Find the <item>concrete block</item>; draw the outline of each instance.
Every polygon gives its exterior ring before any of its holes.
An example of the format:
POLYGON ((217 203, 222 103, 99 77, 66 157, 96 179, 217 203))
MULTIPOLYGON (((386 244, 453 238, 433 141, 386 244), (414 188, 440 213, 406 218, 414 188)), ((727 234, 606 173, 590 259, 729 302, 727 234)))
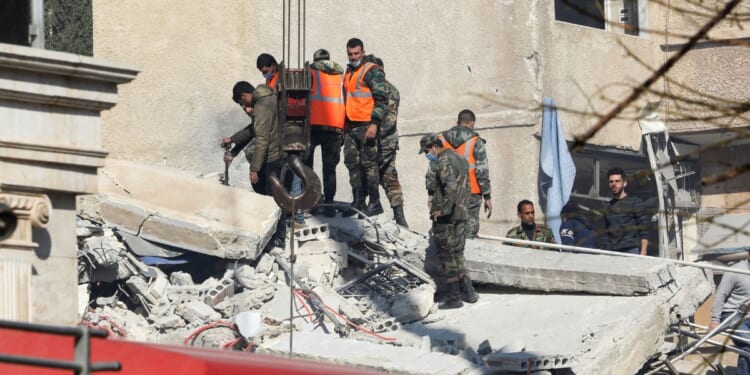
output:
POLYGON ((513 352, 509 353, 499 352, 492 353, 486 356, 484 360, 488 368, 497 371, 512 371, 520 373, 531 371, 536 373, 537 371, 570 368, 572 362, 570 357, 555 355, 545 355, 521 351, 523 352, 513 352))
MULTIPOLYGON (((390 373, 409 374, 459 374, 466 373, 473 368, 473 364, 462 358, 441 353, 426 352, 418 348, 406 346, 400 347, 356 340, 341 339, 335 335, 328 335, 315 332, 294 332, 294 351, 297 356, 326 362, 367 368, 390 373)), ((286 333, 261 345, 259 351, 282 355, 288 353, 289 335, 286 333)))
POLYGON ((179 315, 187 321, 191 323, 198 323, 202 324, 214 321, 220 319, 221 315, 205 303, 198 301, 192 300, 178 306, 175 311, 179 315))
POLYGON ((504 245, 496 241, 474 240, 467 242, 465 250, 465 265, 472 279, 478 282, 507 287, 548 292, 568 292, 626 296, 654 294, 674 281, 676 270, 675 266, 660 259, 651 257, 624 257, 566 253, 554 251, 536 250, 504 245))
POLYGON ((262 274, 266 274, 271 273, 274 262, 274 258, 267 254, 263 254, 259 259, 255 267, 255 272, 262 274))
POLYGON ((245 189, 228 187, 199 179, 188 173, 172 169, 155 167, 108 158, 99 179, 99 212, 103 219, 122 230, 160 244, 168 245, 191 251, 229 259, 255 259, 263 249, 275 230, 280 211, 271 197, 260 196, 245 189), (254 214, 236 214, 241 212, 254 214))
POLYGON ((321 240, 330 238, 330 232, 328 224, 322 224, 320 225, 310 225, 299 229, 295 229, 294 234, 294 239, 299 242, 304 242, 314 240, 321 240))
POLYGON ((220 280, 218 284, 212 288, 208 290, 204 298, 205 303, 210 306, 214 306, 221 302, 225 299, 234 295, 235 284, 234 281, 231 277, 225 277, 220 280))
POLYGON ((399 294, 394 297, 390 312, 392 316, 402 323, 408 323, 423 319, 428 315, 433 304, 435 289, 431 284, 423 284, 405 294, 399 294))

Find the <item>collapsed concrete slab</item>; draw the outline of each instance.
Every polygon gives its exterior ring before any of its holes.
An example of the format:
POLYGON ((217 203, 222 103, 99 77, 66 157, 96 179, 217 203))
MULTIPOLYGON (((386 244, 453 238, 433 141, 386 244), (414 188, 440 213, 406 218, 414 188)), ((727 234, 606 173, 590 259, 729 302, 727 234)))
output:
POLYGON ((154 242, 226 259, 255 259, 265 246, 275 230, 281 212, 272 198, 259 195, 247 190, 219 185, 214 182, 200 179, 186 172, 143 165, 119 160, 108 159, 99 178, 99 193, 96 204, 82 204, 88 211, 95 210, 102 220, 121 230, 154 242))
POLYGON ((465 265, 473 280, 477 282, 534 291, 555 292, 565 292, 628 296, 653 294, 675 282, 676 269, 674 265, 661 259, 649 257, 624 257, 582 254, 530 249, 507 245, 496 241, 480 240, 468 240, 465 246, 465 265))
MULTIPOLYGON (((336 336, 310 332, 300 332, 293 335, 293 350, 295 355, 300 357, 353 366, 364 367, 381 371, 403 374, 461 374, 470 371, 474 364, 460 357, 436 352, 431 352, 412 347, 400 347, 347 339, 342 339, 336 336)), ((289 334, 284 334, 262 345, 259 352, 281 355, 288 355, 289 345, 289 334)))

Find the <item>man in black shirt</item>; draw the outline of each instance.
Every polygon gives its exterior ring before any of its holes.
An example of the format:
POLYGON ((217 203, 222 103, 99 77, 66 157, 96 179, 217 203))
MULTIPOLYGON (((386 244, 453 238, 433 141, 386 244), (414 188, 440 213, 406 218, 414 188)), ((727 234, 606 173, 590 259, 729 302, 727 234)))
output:
POLYGON ((607 173, 609 186, 614 198, 609 203, 605 215, 605 224, 608 234, 610 250, 635 254, 646 255, 648 246, 648 228, 650 224, 650 216, 645 213, 644 201, 634 196, 630 196, 624 191, 627 184, 625 172, 620 168, 612 168, 607 173))

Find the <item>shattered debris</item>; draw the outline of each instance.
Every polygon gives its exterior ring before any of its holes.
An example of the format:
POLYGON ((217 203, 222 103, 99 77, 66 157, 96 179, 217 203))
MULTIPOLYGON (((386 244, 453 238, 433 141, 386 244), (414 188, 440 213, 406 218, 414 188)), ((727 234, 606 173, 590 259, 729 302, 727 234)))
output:
MULTIPOLYGON (((251 242, 218 236, 211 242, 195 241, 181 248, 191 238, 176 240, 167 228, 144 230, 151 218, 111 214, 116 202, 127 202, 129 212, 162 217, 185 218, 166 209, 154 210, 155 204, 120 195, 124 186, 131 195, 147 194, 136 186, 140 178, 116 173, 123 165, 114 164, 103 178, 118 180, 95 199, 83 198, 77 223, 80 296, 88 302, 81 310, 81 323, 106 329, 114 338, 242 351, 287 354, 289 341, 294 336, 294 355, 400 373, 457 373, 505 371, 520 372, 598 373, 601 369, 616 368, 628 374, 636 371, 662 347, 668 327, 690 317, 712 291, 711 274, 693 268, 680 268, 653 258, 619 258, 523 249, 475 239, 466 243, 466 267, 482 293, 479 302, 455 311, 438 311, 435 299, 442 287, 427 237, 378 218, 306 217, 307 227, 296 228, 283 247, 266 247, 268 230, 251 242)), ((212 216, 211 228, 225 228, 222 218, 200 209, 193 224, 212 216)), ((264 211, 270 224, 278 215, 276 208, 264 211)), ((192 225, 192 233, 217 233, 192 225)), ((244 207, 239 192, 232 192, 235 202, 244 207)))

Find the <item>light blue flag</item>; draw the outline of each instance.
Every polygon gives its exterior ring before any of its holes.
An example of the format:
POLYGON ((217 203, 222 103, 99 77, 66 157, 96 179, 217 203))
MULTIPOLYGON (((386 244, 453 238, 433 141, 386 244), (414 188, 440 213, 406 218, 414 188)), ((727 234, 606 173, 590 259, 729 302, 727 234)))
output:
POLYGON ((561 243, 559 229, 561 224, 560 213, 570 196, 575 178, 576 168, 569 152, 555 102, 552 98, 545 98, 543 111, 541 145, 539 187, 545 203, 545 214, 547 218, 547 223, 552 229, 557 243, 561 243))

